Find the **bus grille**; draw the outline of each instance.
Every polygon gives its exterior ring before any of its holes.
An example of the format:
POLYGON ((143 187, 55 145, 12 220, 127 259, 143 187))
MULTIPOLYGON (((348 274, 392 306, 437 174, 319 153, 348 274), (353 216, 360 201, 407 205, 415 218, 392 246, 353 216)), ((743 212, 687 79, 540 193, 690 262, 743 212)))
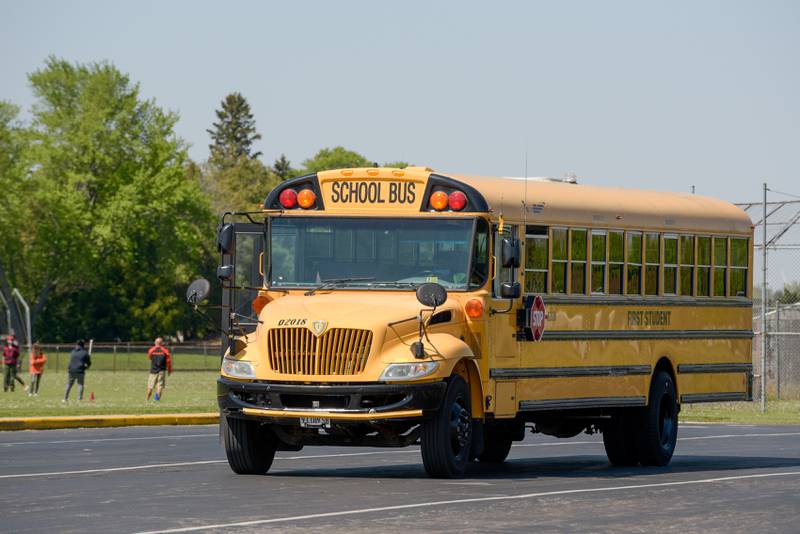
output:
POLYGON ((269 359, 272 370, 281 374, 318 375, 356 375, 364 371, 372 342, 372 334, 370 330, 340 328, 330 329, 318 338, 308 328, 300 327, 271 329, 268 334, 269 359))

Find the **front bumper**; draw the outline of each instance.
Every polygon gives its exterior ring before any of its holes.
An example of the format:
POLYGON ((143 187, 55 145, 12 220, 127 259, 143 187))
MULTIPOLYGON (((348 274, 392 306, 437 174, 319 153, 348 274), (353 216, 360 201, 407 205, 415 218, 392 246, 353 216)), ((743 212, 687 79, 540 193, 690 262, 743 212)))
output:
POLYGON ((295 424, 300 417, 327 418, 342 423, 359 423, 384 420, 399 420, 420 419, 440 407, 446 388, 446 382, 437 382, 418 384, 359 384, 315 385, 265 382, 246 382, 219 377, 217 381, 218 403, 221 411, 228 416, 251 419, 268 420, 284 424, 295 424))

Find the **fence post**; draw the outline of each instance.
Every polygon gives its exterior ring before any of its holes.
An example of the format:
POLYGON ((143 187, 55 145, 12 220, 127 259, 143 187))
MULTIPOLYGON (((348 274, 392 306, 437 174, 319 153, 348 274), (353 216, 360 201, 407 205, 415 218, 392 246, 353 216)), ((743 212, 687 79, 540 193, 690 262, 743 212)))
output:
POLYGON ((127 344, 127 356, 126 363, 127 361, 126 370, 131 370, 130 363, 130 341, 128 341, 127 344))
POLYGON ((113 346, 112 367, 112 372, 116 372, 116 368, 117 350, 117 346, 115 343, 113 346))
POLYGON ((781 329, 780 318, 781 305, 779 301, 776 304, 776 333, 774 345, 775 355, 776 377, 776 397, 779 401, 781 397, 781 335, 780 337, 781 329))
POLYGON ((60 345, 56 345, 56 373, 59 369, 60 359, 60 345))
POLYGON ((767 184, 765 181, 763 188, 762 251, 762 273, 761 308, 761 376, 760 383, 761 387, 760 402, 760 407, 761 413, 765 413, 766 393, 766 362, 767 340, 766 308, 767 304, 767 203, 767 184))

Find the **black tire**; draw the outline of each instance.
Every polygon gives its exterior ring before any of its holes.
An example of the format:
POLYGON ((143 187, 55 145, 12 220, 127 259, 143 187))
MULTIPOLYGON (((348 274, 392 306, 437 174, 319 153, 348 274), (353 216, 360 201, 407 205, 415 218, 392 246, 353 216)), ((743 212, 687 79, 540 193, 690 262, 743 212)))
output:
POLYGON ((454 376, 449 383, 442 406, 439 411, 422 425, 421 440, 421 451, 424 467, 429 476, 439 478, 451 478, 463 476, 469 460, 472 440, 472 422, 469 389, 465 381, 460 376, 454 376))
POLYGON ((236 474, 265 474, 269 469, 273 461, 276 449, 276 439, 270 430, 254 421, 226 417, 222 415, 220 419, 220 430, 229 466, 236 474))
POLYGON ((639 462, 644 466, 666 466, 672 458, 676 444, 678 428, 678 410, 676 388, 673 380, 669 373, 660 370, 655 375, 651 383, 648 406, 644 411, 638 426, 636 445, 639 462))
POLYGON ((509 455, 512 444, 512 439, 504 426, 496 425, 498 426, 486 426, 484 433, 484 448, 482 453, 477 457, 480 462, 485 463, 503 463, 509 455))
POLYGON ((605 449, 609 462, 615 466, 636 466, 639 462, 636 446, 636 437, 635 418, 634 414, 628 413, 614 415, 610 421, 603 429, 603 441, 605 449))

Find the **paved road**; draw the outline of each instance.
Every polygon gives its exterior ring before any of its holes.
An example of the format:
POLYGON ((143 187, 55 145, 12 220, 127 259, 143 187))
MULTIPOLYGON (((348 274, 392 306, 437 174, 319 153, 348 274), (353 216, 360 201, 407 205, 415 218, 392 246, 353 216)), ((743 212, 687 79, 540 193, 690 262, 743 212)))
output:
POLYGON ((514 448, 508 463, 495 469, 476 463, 465 480, 450 481, 426 479, 417 449, 307 448, 298 453, 281 452, 269 476, 236 476, 227 468, 215 427, 153 427, 0 433, 0 532, 93 532, 192 531, 196 528, 228 532, 276 531, 287 532, 437 532, 619 531, 800 532, 800 427, 780 426, 682 425, 675 459, 668 468, 613 468, 607 463, 599 436, 582 435, 564 441, 533 434, 514 448))

